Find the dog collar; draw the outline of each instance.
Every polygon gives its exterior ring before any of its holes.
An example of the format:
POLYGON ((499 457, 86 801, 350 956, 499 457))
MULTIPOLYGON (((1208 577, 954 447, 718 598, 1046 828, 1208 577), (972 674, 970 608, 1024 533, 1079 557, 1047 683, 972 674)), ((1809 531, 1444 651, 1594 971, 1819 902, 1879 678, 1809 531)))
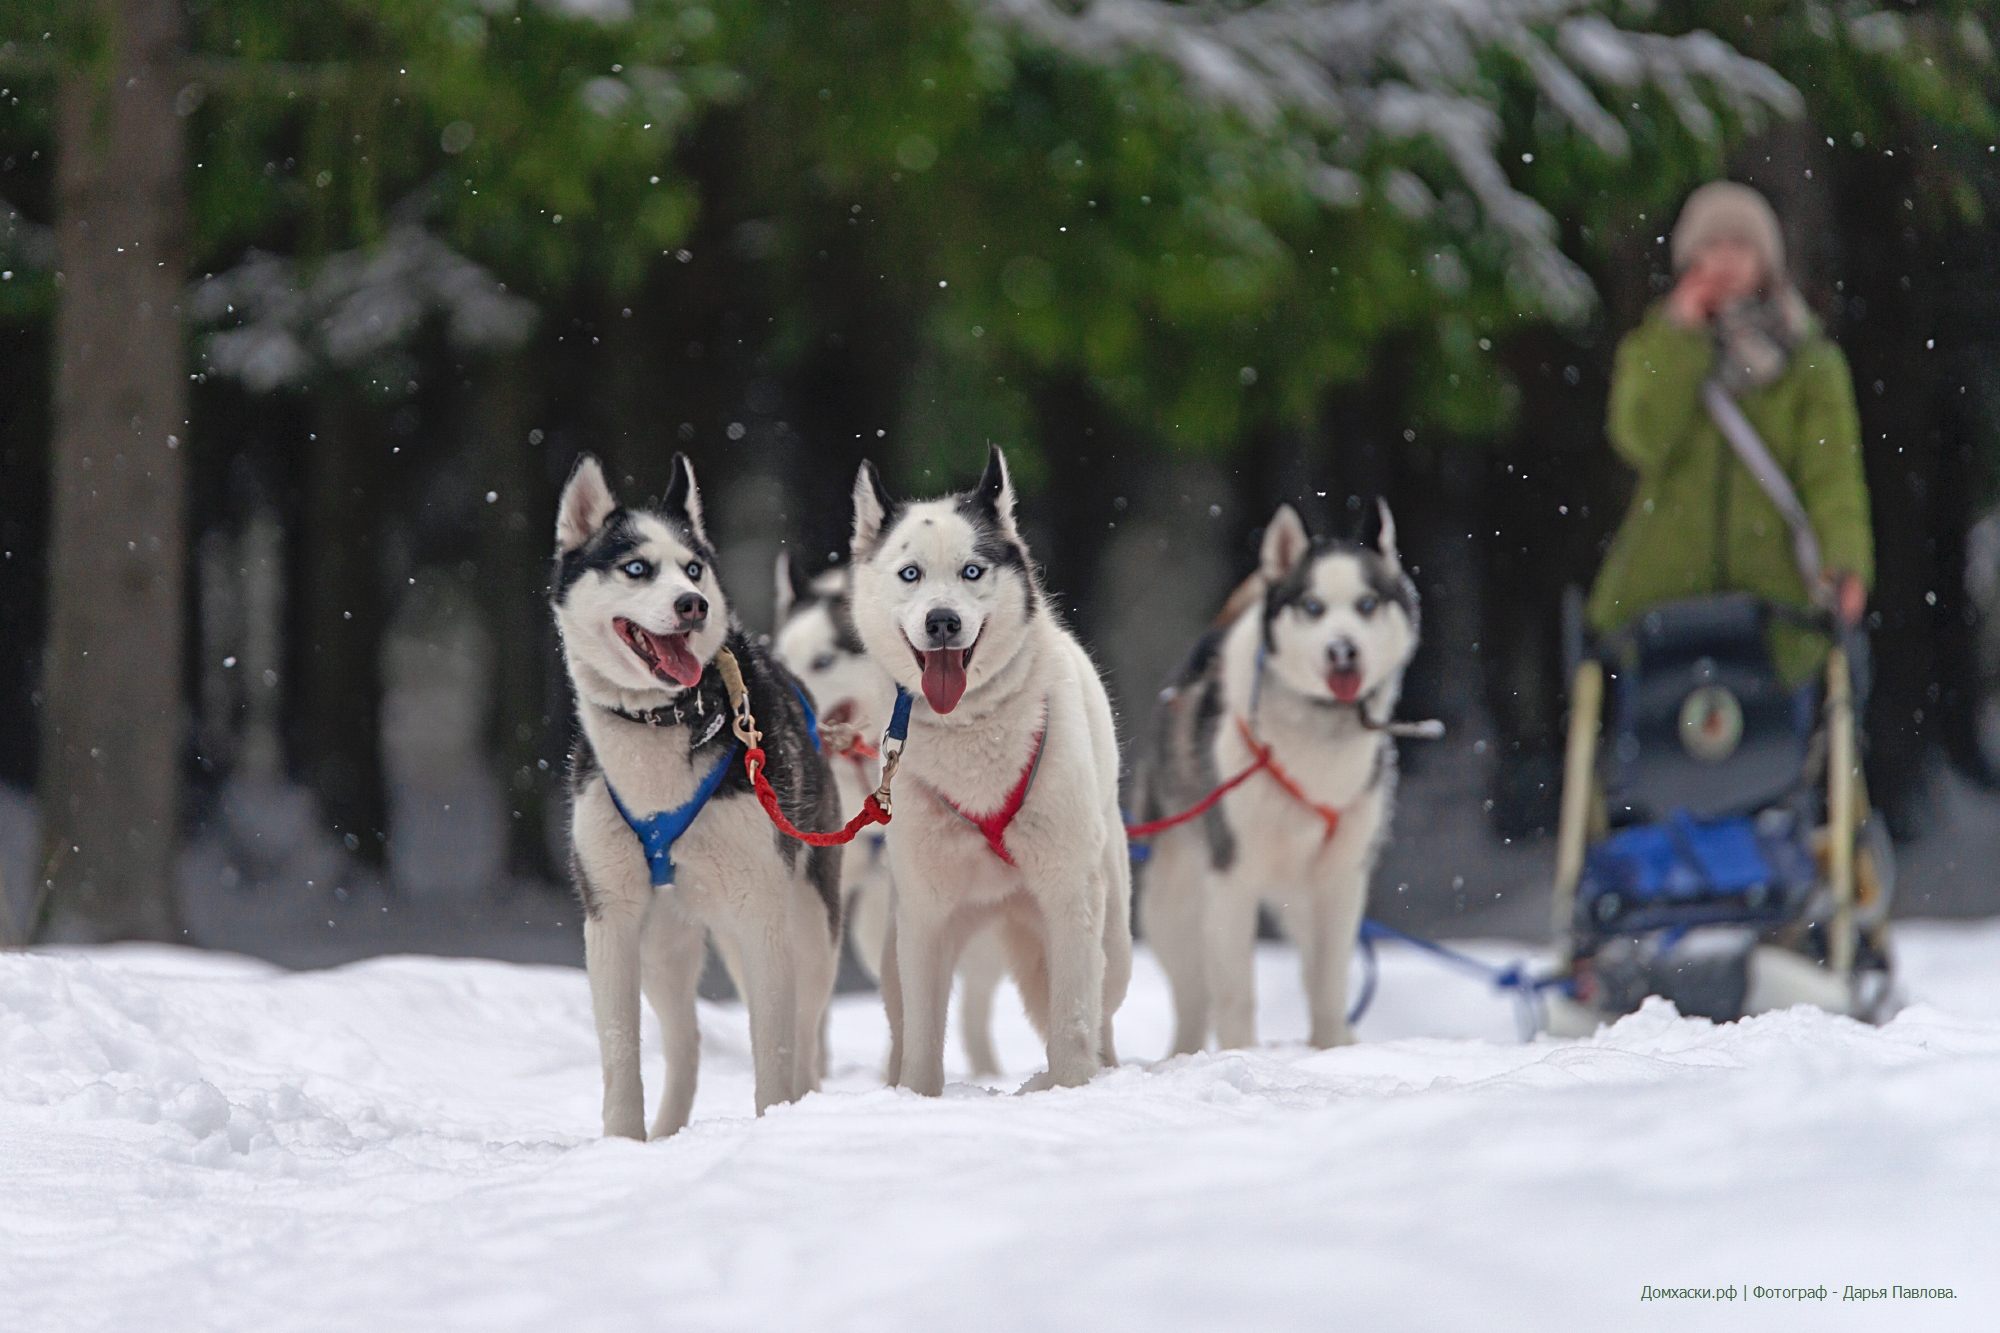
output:
POLYGON ((620 718, 637 724, 658 727, 680 725, 684 721, 678 704, 663 705, 641 712, 634 712, 614 706, 599 704, 601 710, 620 718))
POLYGON ((605 784, 614 806, 638 839, 648 864, 650 881, 655 888, 671 886, 674 882, 675 869, 671 856, 672 847, 685 833, 719 788, 739 750, 739 745, 733 741, 720 759, 704 777, 691 798, 681 806, 641 818, 631 813, 606 777, 605 784))
POLYGON ((1011 867, 1017 865, 1005 845, 1005 832, 1022 807, 1036 775, 1043 752, 1046 733, 1047 706, 1045 701, 1043 722, 1035 734, 1031 756, 1014 787, 998 809, 990 814, 976 818, 968 814, 936 788, 931 789, 945 808, 979 831, 1000 860, 1011 867))

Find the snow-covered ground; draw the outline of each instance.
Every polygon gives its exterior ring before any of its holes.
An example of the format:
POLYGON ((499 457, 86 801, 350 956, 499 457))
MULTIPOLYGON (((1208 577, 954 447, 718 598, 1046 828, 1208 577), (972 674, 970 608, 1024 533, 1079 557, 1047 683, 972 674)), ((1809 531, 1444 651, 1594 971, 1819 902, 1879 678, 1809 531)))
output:
MULTIPOLYGON (((836 1071, 825 1094, 752 1120, 745 1022, 733 1006, 705 1006, 703 1087, 690 1131, 654 1145, 597 1140, 598 1064, 583 974, 575 969, 400 956, 300 975, 226 956, 150 947, 0 955, 0 1330, 1004 1329, 1993 1329, 2000 1314, 2000 924, 1915 924, 1898 932, 1911 1007, 1880 1030, 1802 1010, 1720 1027, 1652 1007, 1587 1041, 1517 1044, 1509 1005, 1423 958, 1391 948, 1361 1046, 1322 1054, 1296 1044, 1306 1026, 1290 955, 1273 946, 1260 959, 1266 1047, 1153 1064, 1169 1033, 1164 980, 1144 954, 1118 1029, 1128 1063, 1084 1089, 1018 1097, 962 1082, 930 1101, 878 1086, 885 1025, 874 996, 841 997, 832 1020, 836 1071), (1951 1301, 1842 1303, 1846 1285, 1952 1288, 1951 1301), (1735 1302, 1642 1302, 1644 1286, 1736 1288, 1735 1302), (1750 1289, 1823 1286, 1826 1302, 1752 1298, 1750 1289)), ((1040 1058, 1018 1009, 1003 1011, 1001 1055, 1023 1076, 1040 1058)))

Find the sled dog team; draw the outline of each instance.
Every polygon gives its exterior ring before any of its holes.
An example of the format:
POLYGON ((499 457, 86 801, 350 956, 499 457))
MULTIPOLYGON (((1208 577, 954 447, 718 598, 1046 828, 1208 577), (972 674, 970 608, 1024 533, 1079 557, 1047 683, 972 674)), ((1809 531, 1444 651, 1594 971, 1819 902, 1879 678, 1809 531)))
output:
MULTIPOLYGON (((1132 972, 1132 883, 1113 712, 1094 663, 1049 607, 1015 521, 1015 491, 997 448, 973 490, 926 501, 892 499, 867 462, 855 480, 851 560, 815 578, 780 564, 777 631, 768 650, 738 627, 716 572, 692 465, 678 454, 658 509, 622 507, 594 458, 580 459, 559 502, 553 602, 581 724, 570 767, 572 874, 583 905, 588 975, 602 1058, 605 1134, 647 1137, 640 1062, 640 996, 653 1004, 664 1036, 667 1083, 649 1134, 668 1136, 687 1124, 699 1065, 696 988, 710 937, 749 1010, 757 1112, 815 1090, 824 1068, 824 1022, 845 929, 863 966, 878 977, 891 1030, 888 1082, 929 1095, 942 1093, 948 999, 959 976, 967 1056, 976 1073, 995 1073, 987 1015, 1002 974, 1011 976, 1047 1049, 1047 1068, 1026 1087, 1078 1086, 1117 1061, 1112 1024, 1132 972), (893 718, 907 720, 893 772, 893 819, 840 845, 812 846, 778 829, 774 815, 812 833, 840 830, 884 780, 881 741, 893 718), (736 724, 740 697, 760 734, 768 792, 754 786, 736 724)), ((1253 947, 1259 903, 1274 905, 1301 954, 1316 1046, 1346 1043, 1347 968, 1394 798, 1396 750, 1385 729, 1418 638, 1418 608, 1386 508, 1374 547, 1314 540, 1288 505, 1267 525, 1258 567, 1161 697, 1159 724, 1134 792, 1134 818, 1154 822, 1210 803, 1203 813, 1155 834, 1141 907, 1145 931, 1173 986, 1176 1053, 1255 1042, 1253 947)))

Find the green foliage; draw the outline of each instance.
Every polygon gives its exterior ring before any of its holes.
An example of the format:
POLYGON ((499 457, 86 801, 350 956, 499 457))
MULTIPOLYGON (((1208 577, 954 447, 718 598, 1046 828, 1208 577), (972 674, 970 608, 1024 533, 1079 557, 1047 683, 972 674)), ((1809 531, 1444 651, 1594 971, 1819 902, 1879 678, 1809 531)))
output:
MULTIPOLYGON (((195 0, 188 6, 190 183, 197 271, 221 269, 255 246, 309 258, 373 241, 396 209, 414 210, 515 288, 549 304, 630 299, 686 244, 702 214, 726 219, 773 316, 768 353, 782 367, 858 323, 894 328, 907 370, 899 435, 915 457, 974 452, 982 439, 1031 437, 1036 385, 1078 378, 1132 427, 1169 449, 1226 450, 1257 425, 1314 421, 1329 388, 1364 377, 1385 344, 1405 349, 1412 418, 1465 435, 1502 427, 1516 393, 1493 363, 1493 342, 1548 311, 1440 144, 1287 112, 1262 121, 1191 92, 1185 72, 1154 55, 1084 60, 965 1, 637 0, 623 21, 580 19, 528 0, 195 0)), ((1990 132, 1988 3, 1942 3, 1909 18, 1781 0, 1606 4, 1619 24, 1673 35, 1708 28, 1791 79, 1828 133, 1862 143, 1916 121, 1990 132)), ((1681 94, 1596 80, 1591 89, 1630 142, 1620 155, 1557 114, 1520 55, 1502 44, 1483 51, 1471 92, 1499 116, 1498 160, 1512 186, 1553 213, 1574 259, 1601 265, 1608 238, 1670 208, 1756 120, 1698 77, 1681 94)), ((43 0, 0 0, 12 32, 43 24, 72 68, 104 50, 78 8, 43 0)), ((1962 176, 1933 172, 1934 199, 1962 218, 1979 203, 1962 176)), ((41 135, 14 116, 8 144, 41 135)))
POLYGON ((685 237, 696 209, 692 187, 672 166, 677 137, 704 107, 734 98, 738 80, 712 59, 719 39, 706 11, 662 3, 644 4, 630 23, 611 25, 568 18, 541 5, 483 6, 459 0, 339 0, 305 8, 253 0, 210 0, 192 11, 195 50, 211 53, 193 127, 199 252, 211 268, 257 243, 321 255, 379 237, 390 211, 408 203, 514 283, 546 297, 583 282, 616 292, 633 290, 659 255, 685 237))

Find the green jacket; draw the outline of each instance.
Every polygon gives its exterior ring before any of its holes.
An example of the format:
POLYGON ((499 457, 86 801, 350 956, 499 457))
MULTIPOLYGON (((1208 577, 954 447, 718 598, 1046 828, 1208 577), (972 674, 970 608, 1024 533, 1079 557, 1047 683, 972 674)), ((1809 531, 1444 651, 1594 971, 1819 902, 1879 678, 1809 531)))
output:
MULTIPOLYGON (((1588 605, 1589 627, 1602 635, 1659 602, 1723 591, 1747 591, 1804 608, 1808 603, 1786 522, 1719 432, 1700 403, 1700 386, 1713 367, 1715 351, 1708 333, 1678 327, 1658 304, 1617 349, 1606 430, 1617 453, 1640 473, 1636 493, 1599 574, 1588 605)), ((1854 573, 1872 587, 1873 553, 1869 500, 1861 460, 1858 418, 1848 366, 1838 347, 1815 326, 1795 348, 1783 376, 1739 399, 1744 413, 1793 484, 1819 538, 1825 570, 1854 573)), ((1789 685, 1817 671, 1827 652, 1823 639, 1782 625, 1772 634, 1775 663, 1789 685)))

